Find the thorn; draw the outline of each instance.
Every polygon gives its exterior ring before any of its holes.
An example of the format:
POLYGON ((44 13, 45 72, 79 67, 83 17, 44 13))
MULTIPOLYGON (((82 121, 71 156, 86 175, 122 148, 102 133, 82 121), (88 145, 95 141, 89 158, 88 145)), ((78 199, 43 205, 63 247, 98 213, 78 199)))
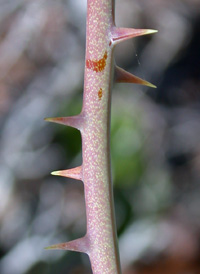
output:
POLYGON ((115 81, 118 83, 133 83, 143 85, 154 88, 156 88, 156 86, 151 83, 136 76, 132 74, 117 66, 115 66, 115 81))
POLYGON ((120 28, 114 27, 112 30, 111 34, 111 38, 113 42, 114 45, 116 45, 116 44, 126 40, 132 38, 139 36, 150 34, 156 33, 157 31, 158 30, 146 29, 142 29, 124 28, 120 28))
POLYGON ((76 179, 78 180, 82 180, 82 166, 80 166, 78 167, 66 170, 55 171, 51 173, 53 175, 66 177, 76 179))
POLYGON ((80 252, 88 253, 89 251, 89 242, 87 236, 84 236, 84 237, 71 241, 65 243, 61 243, 50 246, 45 248, 47 250, 69 250, 73 251, 80 252))
POLYGON ((70 126, 74 128, 76 128, 80 130, 82 127, 84 120, 83 116, 81 114, 79 115, 67 117, 62 117, 50 118, 46 118, 43 120, 50 122, 52 122, 68 126, 70 126))

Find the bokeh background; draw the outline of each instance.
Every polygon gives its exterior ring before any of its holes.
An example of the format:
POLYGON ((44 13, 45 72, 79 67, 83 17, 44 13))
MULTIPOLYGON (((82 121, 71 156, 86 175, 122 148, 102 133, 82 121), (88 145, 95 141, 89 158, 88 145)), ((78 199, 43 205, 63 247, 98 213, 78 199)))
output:
MULTIPOLYGON (((112 168, 117 222, 121 260, 124 274, 143 274, 160 273, 173 274, 200 273, 200 102, 200 0, 116 0, 116 26, 159 29, 159 34, 137 38, 123 43, 115 48, 115 57, 117 64, 131 72, 157 85, 157 90, 129 84, 114 85, 112 99, 112 123, 111 134, 112 168)), ((81 182, 65 178, 51 176, 50 171, 69 168, 81 164, 81 139, 78 130, 44 122, 43 117, 65 116, 78 114, 81 110, 84 69, 86 10, 86 0, 0 0, 0 274, 82 274, 91 273, 89 262, 87 256, 79 253, 59 251, 45 251, 44 247, 56 243, 71 240, 84 235, 86 223, 83 186, 81 182)))

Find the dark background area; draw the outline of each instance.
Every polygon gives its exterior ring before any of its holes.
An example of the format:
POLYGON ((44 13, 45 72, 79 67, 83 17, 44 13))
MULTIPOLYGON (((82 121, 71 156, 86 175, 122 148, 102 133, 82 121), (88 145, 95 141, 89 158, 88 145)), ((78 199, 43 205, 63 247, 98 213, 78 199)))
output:
MULTIPOLYGON (((112 119, 111 138, 112 168, 121 261, 124 274, 143 274, 160 273, 175 274, 200 273, 200 95, 200 0, 195 0, 116 0, 116 26, 127 27, 158 29, 159 33, 149 36, 139 37, 125 42, 117 46, 115 50, 116 63, 125 69, 157 85, 157 90, 130 84, 115 84, 112 93, 112 119)), ((78 274, 91 273, 89 262, 87 256, 79 253, 59 251, 45 251, 44 247, 57 243, 71 240, 84 235, 86 224, 83 186, 81 182, 65 178, 51 176, 50 171, 70 168, 81 164, 81 140, 79 132, 74 129, 44 122, 43 118, 48 117, 76 115, 81 111, 84 69, 86 9, 86 0, 0 0, 0 274, 78 274)))

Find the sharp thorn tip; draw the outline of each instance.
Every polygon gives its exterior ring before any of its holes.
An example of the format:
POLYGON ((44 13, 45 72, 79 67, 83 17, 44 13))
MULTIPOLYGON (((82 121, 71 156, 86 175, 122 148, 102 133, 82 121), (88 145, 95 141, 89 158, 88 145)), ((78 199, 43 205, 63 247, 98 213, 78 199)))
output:
POLYGON ((52 173, 51 171, 51 175, 58 176, 60 176, 60 172, 58 171, 53 171, 52 173))
POLYGON ((51 250, 59 248, 56 246, 58 245, 54 245, 50 246, 43 248, 46 250, 51 250))
POLYGON ((151 29, 147 29, 145 34, 150 34, 157 33, 159 31, 157 30, 151 29))

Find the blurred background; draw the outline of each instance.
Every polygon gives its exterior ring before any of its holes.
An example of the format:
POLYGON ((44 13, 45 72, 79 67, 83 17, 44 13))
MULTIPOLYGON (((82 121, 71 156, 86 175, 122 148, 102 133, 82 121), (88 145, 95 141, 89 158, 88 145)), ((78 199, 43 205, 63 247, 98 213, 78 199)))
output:
MULTIPOLYGON (((114 85, 112 99, 112 120, 111 137, 112 165, 117 223, 121 260, 124 274, 162 273, 173 274, 200 273, 200 94, 200 0, 116 0, 116 25, 123 27, 146 28, 159 29, 158 34, 137 38, 118 45, 115 50, 116 63, 125 69, 157 85, 157 90, 129 84, 114 85)), ((0 0, 0 274, 82 274, 91 273, 89 261, 86 255, 72 252, 56 251, 45 251, 44 247, 57 243, 71 240, 84 235, 86 225, 84 195, 82 182, 50 175, 50 171, 74 167, 81 164, 81 140, 79 132, 74 129, 44 122, 43 117, 65 116, 78 114, 81 110, 84 69, 86 10, 86 0, 0 0)))

